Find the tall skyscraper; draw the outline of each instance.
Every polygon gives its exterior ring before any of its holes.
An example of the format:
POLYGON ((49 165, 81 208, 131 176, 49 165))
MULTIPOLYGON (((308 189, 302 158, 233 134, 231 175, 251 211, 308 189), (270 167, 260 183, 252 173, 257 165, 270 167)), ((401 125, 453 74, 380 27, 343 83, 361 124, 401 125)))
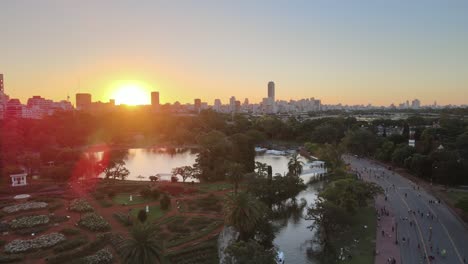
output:
POLYGON ((153 91, 155 92, 151 92, 151 105, 154 107, 159 107, 160 104, 159 99, 159 92, 153 91))
POLYGON ((0 74, 0 93, 2 93, 3 95, 4 91, 4 87, 3 74, 0 74))
POLYGON ((219 99, 215 99, 214 101, 213 110, 217 112, 220 112, 221 110, 221 100, 219 99))
POLYGON ((200 112, 201 108, 201 99, 194 99, 194 108, 195 112, 200 112))
POLYGON ((235 96, 232 96, 230 99, 230 111, 233 112, 235 111, 235 104, 236 100, 235 96))
POLYGON ((268 98, 271 98, 272 101, 275 102, 275 83, 272 81, 271 80, 268 84, 268 98))
POLYGON ((83 110, 89 107, 90 107, 92 99, 91 94, 87 93, 77 93, 76 96, 76 108, 79 110, 83 110))

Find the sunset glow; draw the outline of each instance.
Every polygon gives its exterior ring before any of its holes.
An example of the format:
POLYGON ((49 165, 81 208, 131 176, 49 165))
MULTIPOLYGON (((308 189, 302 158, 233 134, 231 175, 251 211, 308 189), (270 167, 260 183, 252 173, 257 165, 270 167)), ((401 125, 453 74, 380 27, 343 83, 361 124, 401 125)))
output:
POLYGON ((143 85, 136 82, 125 82, 127 83, 122 83, 117 86, 115 91, 112 96, 115 100, 115 103, 119 105, 121 104, 130 105, 140 105, 149 104, 149 94, 143 85))

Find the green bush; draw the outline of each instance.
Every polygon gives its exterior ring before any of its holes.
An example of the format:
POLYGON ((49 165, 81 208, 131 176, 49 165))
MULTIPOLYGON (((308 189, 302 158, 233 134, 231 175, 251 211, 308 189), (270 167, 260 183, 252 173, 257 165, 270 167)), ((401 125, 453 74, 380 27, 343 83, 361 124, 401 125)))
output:
POLYGON ((130 220, 128 216, 129 215, 122 213, 114 213, 113 216, 115 219, 125 226, 131 226, 132 224, 131 218, 130 220))
POLYGON ((54 247, 54 249, 53 249, 55 253, 58 253, 74 249, 87 243, 88 243, 88 240, 86 236, 81 236, 74 239, 68 240, 61 243, 54 247))
POLYGON ((94 210, 92 206, 84 199, 76 199, 70 202, 70 209, 71 211, 82 212, 91 212, 94 210))
POLYGON ((147 214, 145 210, 144 209, 140 209, 137 216, 140 222, 143 223, 147 220, 147 214))
POLYGON ((108 222, 101 216, 93 212, 89 213, 86 213, 81 219, 78 223, 78 225, 82 226, 92 231, 106 231, 110 229, 110 226, 108 222))
POLYGON ((60 231, 60 232, 64 234, 64 235, 71 236, 80 234, 82 232, 78 229, 72 228, 65 228, 60 231))
POLYGON ((0 255, 0 263, 6 263, 19 262, 23 260, 24 256, 21 254, 10 254, 6 255, 0 255))
POLYGON ((160 205, 162 210, 166 210, 170 207, 171 201, 169 197, 165 194, 164 194, 160 202, 160 205))
POLYGON ((147 199, 151 197, 152 196, 152 192, 150 188, 148 187, 145 188, 140 191, 140 195, 144 198, 147 199))
POLYGON ((81 247, 70 250, 66 252, 62 252, 50 257, 46 258, 46 261, 51 264, 58 264, 67 263, 71 260, 78 259, 83 256, 89 255, 101 249, 109 243, 112 235, 113 234, 107 233, 103 234, 98 234, 95 240, 90 243, 86 244, 81 247))

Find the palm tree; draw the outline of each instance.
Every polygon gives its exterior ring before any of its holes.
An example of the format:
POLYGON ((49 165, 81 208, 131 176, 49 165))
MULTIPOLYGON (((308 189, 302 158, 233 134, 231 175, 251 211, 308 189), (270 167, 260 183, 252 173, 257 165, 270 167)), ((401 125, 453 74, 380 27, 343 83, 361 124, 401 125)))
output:
POLYGON ((262 219, 265 211, 265 206, 260 202, 246 193, 241 193, 233 195, 228 195, 227 198, 224 209, 225 224, 234 227, 240 234, 240 240, 246 241, 252 236, 256 228, 262 219))
POLYGON ((238 190, 238 186, 239 184, 242 180, 244 176, 244 167, 242 164, 238 163, 232 163, 228 165, 228 180, 232 183, 234 184, 234 193, 237 194, 238 190))
POLYGON ((122 242, 119 246, 119 250, 122 256, 122 263, 129 264, 151 264, 155 263, 157 264, 161 263, 162 249, 161 245, 156 238, 155 230, 152 226, 145 224, 136 224, 132 229, 130 233, 130 237, 122 242))
POLYGON ((288 163, 288 165, 289 173, 295 176, 299 176, 302 172, 303 168, 303 163, 300 159, 299 155, 296 153, 292 155, 288 163))

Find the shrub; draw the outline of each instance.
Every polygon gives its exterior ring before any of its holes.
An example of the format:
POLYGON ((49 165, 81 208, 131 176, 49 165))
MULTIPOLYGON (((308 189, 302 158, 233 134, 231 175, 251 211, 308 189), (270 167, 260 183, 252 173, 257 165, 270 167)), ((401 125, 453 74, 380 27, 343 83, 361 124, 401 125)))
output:
POLYGON ((27 216, 12 220, 10 224, 10 227, 14 229, 30 228, 39 225, 43 225, 49 223, 49 217, 45 215, 35 215, 31 216, 27 216))
POLYGON ((19 240, 21 239, 14 240, 6 245, 5 246, 5 252, 10 253, 18 253, 25 252, 32 249, 37 249, 50 247, 55 245, 65 240, 65 235, 58 233, 53 233, 45 235, 29 240, 19 240))
POLYGON ((144 198, 146 199, 150 197, 151 197, 152 193, 151 189, 147 187, 148 188, 145 188, 140 191, 140 195, 144 198))
POLYGON ((125 226, 131 226, 132 224, 131 218, 130 220, 128 216, 129 215, 122 213, 114 213, 113 216, 115 219, 125 226))
POLYGON ((7 223, 0 223, 0 233, 1 233, 5 232, 9 230, 9 224, 7 223))
POLYGON ((71 236, 76 235, 81 233, 82 232, 78 229, 72 228, 65 228, 61 230, 61 233, 66 234, 64 235, 71 236))
POLYGON ((170 206, 171 201, 169 197, 165 194, 164 194, 160 202, 161 209, 163 210, 167 210, 170 206))
POLYGON ((169 231, 176 233, 186 233, 184 234, 190 233, 191 229, 187 227, 181 223, 176 222, 172 222, 168 224, 167 223, 167 227, 169 231))
POLYGON ((94 210, 92 206, 84 199, 76 199, 70 202, 70 210, 78 212, 90 212, 94 210))
POLYGON ((98 234, 95 240, 90 243, 86 244, 81 247, 49 257, 46 259, 48 263, 53 264, 58 264, 67 263, 71 260, 80 258, 80 257, 88 255, 104 247, 110 240, 112 234, 108 233, 103 234, 98 234))
POLYGON ((116 193, 113 191, 109 191, 108 194, 107 194, 110 199, 113 199, 111 198, 115 197, 116 193))
POLYGON ((110 226, 108 222, 101 216, 93 212, 89 213, 86 213, 81 219, 78 223, 79 225, 84 227, 92 231, 105 231, 110 229, 110 226))
POLYGON ((93 255, 88 256, 81 259, 78 263, 89 264, 101 264, 112 263, 113 257, 112 253, 106 248, 105 248, 98 251, 93 255))
POLYGON ((71 250, 88 243, 88 238, 87 240, 86 236, 81 236, 74 239, 66 241, 63 242, 54 247, 54 249, 53 249, 55 253, 59 253, 65 251, 71 250))
POLYGON ((4 207, 2 210, 7 213, 12 213, 20 211, 28 210, 45 208, 48 204, 44 202, 28 202, 26 203, 18 204, 10 206, 4 207))
POLYGON ((157 189, 153 189, 151 192, 151 198, 155 200, 159 199, 160 195, 160 193, 157 189))
POLYGON ((147 220, 147 214, 145 210, 144 209, 140 209, 139 213, 138 211, 138 216, 137 216, 140 222, 143 223, 147 220))
POLYGON ((11 254, 7 255, 0 255, 0 263, 5 263, 18 262, 23 260, 24 256, 20 254, 16 254, 12 255, 11 254))

